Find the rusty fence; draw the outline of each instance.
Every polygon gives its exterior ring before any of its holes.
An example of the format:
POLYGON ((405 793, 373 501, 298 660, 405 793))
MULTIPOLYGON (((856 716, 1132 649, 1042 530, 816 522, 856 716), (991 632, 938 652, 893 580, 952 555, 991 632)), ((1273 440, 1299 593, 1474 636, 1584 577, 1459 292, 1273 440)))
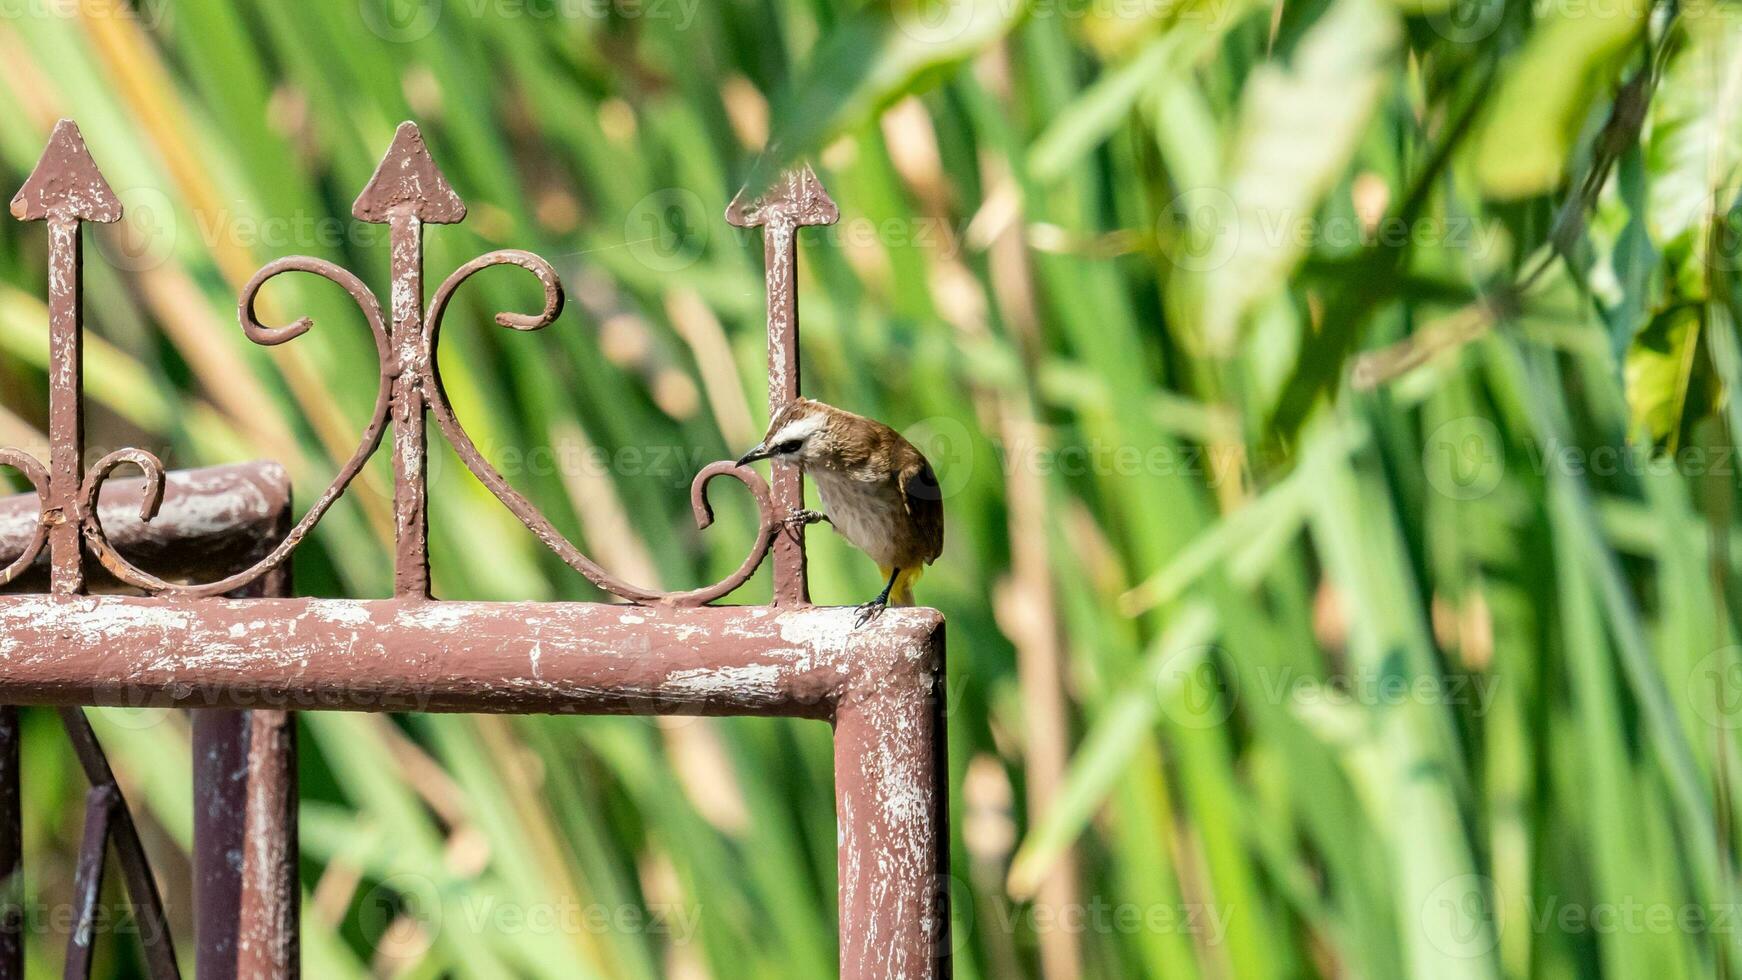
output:
MULTIPOLYGON (((154 455, 135 448, 110 452, 85 469, 81 397, 81 222, 119 220, 122 210, 71 121, 62 120, 11 207, 16 218, 48 224, 49 458, 46 465, 15 449, 0 450, 0 463, 23 474, 35 491, 0 505, 0 772, 0 980, 23 975, 22 886, 18 705, 55 707, 89 784, 65 974, 88 977, 106 850, 113 847, 153 978, 180 975, 160 893, 131 816, 82 706, 145 704, 193 709, 195 960, 199 977, 284 977, 298 974, 295 728, 290 714, 252 705, 339 705, 369 711, 790 716, 830 721, 835 733, 841 975, 848 977, 941 977, 949 975, 943 620, 933 609, 895 609, 857 629, 853 609, 812 607, 806 590, 801 477, 777 463, 772 487, 751 469, 718 461, 698 472, 689 495, 698 526, 712 523, 707 486, 722 475, 742 483, 757 505, 758 531, 743 562, 725 579, 690 591, 656 592, 618 579, 584 555, 480 454, 447 400, 435 354, 440 328, 458 289, 479 270, 507 264, 526 270, 544 287, 540 311, 496 313, 498 325, 523 332, 547 327, 563 309, 563 290, 553 265, 533 253, 506 248, 479 256, 444 277, 424 302, 423 226, 461 222, 467 210, 434 163, 415 124, 403 123, 352 210, 357 219, 389 226, 390 279, 387 308, 358 276, 324 259, 288 256, 265 265, 242 290, 237 313, 245 335, 263 346, 289 342, 313 326, 307 317, 276 327, 256 318, 256 295, 274 277, 295 271, 328 279, 350 295, 372 334, 381 366, 374 408, 353 454, 301 517, 294 516, 285 474, 270 464, 168 473, 154 455), (431 417, 466 467, 544 544, 577 572, 625 604, 440 601, 431 595, 427 545, 426 422, 431 417), (288 559, 378 448, 391 426, 396 560, 392 598, 357 600, 291 598, 288 559), (744 584, 772 551, 774 591, 771 606, 710 606, 744 584), (141 477, 110 480, 124 466, 141 477)), ((762 229, 766 261, 770 411, 798 396, 797 230, 839 217, 814 174, 800 168, 754 201, 732 201, 728 221, 762 229)))

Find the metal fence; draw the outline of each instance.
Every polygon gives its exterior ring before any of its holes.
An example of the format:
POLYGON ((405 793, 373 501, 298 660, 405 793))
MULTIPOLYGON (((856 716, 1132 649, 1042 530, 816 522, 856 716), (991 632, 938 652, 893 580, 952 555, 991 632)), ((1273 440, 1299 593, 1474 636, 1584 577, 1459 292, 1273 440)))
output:
MULTIPOLYGON (((324 259, 288 256, 269 263, 244 287, 237 309, 243 332, 259 345, 284 344, 312 328, 308 317, 277 327, 258 320, 255 299, 269 279, 294 271, 326 278, 352 297, 374 338, 380 365, 377 399, 354 452, 304 515, 294 520, 283 472, 267 464, 170 474, 144 449, 110 451, 85 471, 81 400, 81 222, 119 220, 122 211, 71 121, 62 120, 12 206, 15 217, 49 226, 50 455, 46 466, 19 450, 0 450, 0 463, 21 472, 36 492, 0 506, 0 705, 0 781, 0 980, 23 975, 18 705, 56 706, 90 784, 66 974, 87 977, 106 846, 113 844, 154 978, 180 975, 157 886, 120 791, 81 705, 195 707, 195 946, 200 977, 283 977, 297 974, 295 725, 289 713, 252 705, 343 706, 352 710, 788 716, 826 720, 835 728, 842 976, 936 977, 949 975, 942 617, 930 609, 896 609, 857 629, 853 610, 810 606, 806 586, 800 474, 777 463, 772 488, 752 470, 722 461, 702 468, 690 490, 697 525, 711 524, 707 485, 721 475, 743 483, 756 503, 759 529, 742 564, 720 582, 666 593, 623 582, 590 560, 484 459, 446 398, 435 354, 442 323, 460 286, 480 270, 506 264, 526 270, 544 287, 540 311, 496 313, 498 325, 527 332, 550 325, 563 309, 563 287, 549 261, 513 248, 485 253, 448 274, 424 302, 424 225, 459 223, 467 213, 410 122, 403 125, 352 209, 356 219, 389 226, 391 263, 387 308, 358 276, 324 259), (464 464, 544 545, 591 582, 630 604, 445 602, 431 596, 427 542, 426 419, 431 417, 464 464), (373 455, 391 426, 396 551, 393 597, 369 600, 290 598, 289 557, 373 455), (773 551, 772 606, 710 607, 745 583, 773 551), (139 469, 144 479, 109 480, 122 467, 139 469)), ((797 232, 837 220, 837 210, 808 168, 787 174, 757 200, 733 200, 726 219, 763 230, 767 270, 770 409, 798 396, 797 232)))

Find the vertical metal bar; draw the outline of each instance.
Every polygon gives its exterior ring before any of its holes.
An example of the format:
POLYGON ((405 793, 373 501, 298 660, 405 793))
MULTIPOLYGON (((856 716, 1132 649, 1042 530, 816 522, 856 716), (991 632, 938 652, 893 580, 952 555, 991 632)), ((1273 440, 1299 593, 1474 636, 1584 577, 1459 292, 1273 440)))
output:
POLYGON ((75 875, 74 916, 66 950, 64 976, 69 980, 88 980, 96 941, 96 918, 100 899, 110 832, 120 806, 118 793, 112 784, 93 785, 87 792, 84 828, 75 875))
POLYGON ((173 943, 154 876, 128 809, 98 740, 81 707, 60 708, 62 721, 82 768, 93 788, 108 788, 116 798, 109 836, 119 862, 135 917, 148 973, 155 980, 176 980, 180 976, 173 943))
POLYGON ((296 730, 293 712, 257 709, 249 712, 249 770, 239 929, 237 939, 237 975, 248 980, 291 980, 300 974, 298 843, 297 810, 298 798, 296 730))
POLYGON ((296 826, 297 789, 294 714, 268 708, 236 711, 194 710, 196 798, 194 864, 196 975, 201 980, 288 980, 298 975, 300 888, 298 880, 296 826))
POLYGON ((427 537, 425 393, 422 388, 429 346, 424 327, 422 225, 460 222, 467 210, 429 154, 416 124, 403 122, 380 163, 351 209, 360 221, 390 225, 390 286, 391 338, 395 359, 391 398, 395 440, 394 449, 396 545, 395 595, 424 598, 430 595, 427 537))
POLYGON ((49 538, 52 591, 58 594, 76 594, 84 590, 83 557, 76 501, 81 485, 84 438, 81 404, 82 380, 82 291, 79 284, 82 262, 82 242, 78 218, 60 214, 50 219, 49 304, 50 365, 49 370, 49 538))
POLYGON ((394 452, 396 543, 395 594, 402 597, 428 597, 430 593, 427 542, 427 443, 424 395, 421 386, 422 372, 418 368, 424 346, 422 316, 423 296, 422 221, 415 213, 396 212, 390 222, 391 284, 391 338, 397 362, 392 392, 394 452))
POLYGON ((24 882, 22 860, 20 755, 20 719, 17 707, 3 706, 0 710, 0 980, 23 980, 23 924, 24 882))
MULTIPOLYGON (((838 210, 808 166, 784 173, 761 198, 749 203, 740 196, 727 208, 727 222, 740 227, 762 226, 764 238, 770 418, 800 395, 799 333, 796 236, 799 227, 832 223, 838 219, 838 210)), ((803 524, 782 522, 773 542, 773 603, 777 606, 801 606, 809 603, 803 524)), ((783 519, 803 509, 803 479, 796 467, 778 462, 772 464, 772 491, 776 516, 783 519)))
POLYGON ((888 980, 914 978, 945 980, 951 975, 947 809, 948 782, 942 633, 933 640, 928 664, 910 673, 874 677, 859 691, 845 693, 835 716, 835 768, 839 844, 840 972, 843 980, 888 980))
POLYGON ((77 504, 82 476, 83 434, 82 410, 82 243, 80 225, 82 221, 114 222, 122 217, 122 208, 90 156, 76 124, 64 118, 57 123, 35 168, 11 201, 11 212, 22 221, 46 220, 49 231, 48 296, 50 359, 48 374, 50 451, 48 507, 44 518, 49 524, 52 591, 60 595, 83 592, 83 561, 77 504))
MULTIPOLYGON (((247 713, 245 810, 241 837, 243 845, 239 869, 240 895, 237 912, 235 971, 242 980, 291 980, 300 974, 300 889, 299 872, 297 752, 295 714, 285 710, 253 709, 247 713)), ((288 563, 272 571, 259 582, 256 592, 265 597, 289 597, 292 593, 292 568, 288 563)), ((285 533, 293 519, 287 494, 279 534, 285 533)))
MULTIPOLYGON (((296 917, 300 896, 297 872, 295 753, 294 723, 288 712, 263 709, 236 711, 205 709, 193 711, 194 833, 193 842, 196 974, 201 980, 288 978, 295 976, 298 946, 296 917)), ((291 567, 287 564, 274 569, 256 583, 234 594, 238 597, 288 597, 291 593, 291 567)), ((273 523, 257 530, 262 544, 283 538, 293 520, 288 487, 276 510, 273 523)))
POLYGON ((194 786, 193 875, 195 970, 199 980, 234 980, 237 975, 237 936, 240 919, 246 802, 248 790, 248 712, 198 709, 191 712, 194 786))
MULTIPOLYGON (((767 294, 769 401, 771 419, 800 394, 800 375, 796 273, 796 226, 786 219, 769 225, 764 228, 765 276, 767 294)), ((783 524, 776 534, 773 546, 774 605, 801 605, 809 603, 803 524, 783 524)), ((776 461, 771 465, 772 491, 777 515, 784 517, 803 509, 803 476, 796 466, 776 461)))

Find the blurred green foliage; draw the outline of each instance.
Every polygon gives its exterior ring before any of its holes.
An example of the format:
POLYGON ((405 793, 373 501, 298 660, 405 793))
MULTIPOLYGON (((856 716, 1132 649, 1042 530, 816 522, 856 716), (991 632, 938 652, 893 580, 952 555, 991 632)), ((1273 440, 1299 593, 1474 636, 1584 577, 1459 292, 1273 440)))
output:
MULTIPOLYGON (((1703 977, 1735 974, 1742 663, 1735 512, 1742 133, 1742 15, 1731 3, 1630 0, 904 0, 853 7, 819 0, 72 0, 42 0, 0 17, 0 169, 17 185, 57 117, 74 116, 129 213, 122 227, 93 230, 87 265, 92 447, 143 445, 178 467, 269 455, 286 463, 307 501, 348 453, 374 392, 375 356, 355 311, 318 280, 274 282, 268 320, 314 315, 311 334, 272 352, 250 346, 234 323, 235 294, 260 263, 291 253, 319 254, 383 284, 385 236, 348 212, 399 119, 415 118, 472 216, 426 234, 431 277, 493 246, 532 248, 556 262, 573 300, 557 325, 529 336, 492 328, 490 312, 536 307, 535 286, 512 271, 482 275, 449 318, 441 360, 453 403, 488 456, 590 553, 636 581, 678 588, 735 566, 752 532, 745 501, 721 499, 722 525, 695 533, 685 491, 696 468, 748 446, 766 418, 759 240, 720 219, 734 191, 806 158, 842 207, 842 224, 802 237, 805 392, 897 425, 931 454, 946 492, 950 546, 919 592, 949 615, 955 962, 959 977, 1703 977)), ((787 721, 406 717, 303 715, 307 976, 818 977, 834 971, 834 825, 828 730, 787 721)), ((439 448, 431 465, 436 591, 450 598, 597 599, 439 448)), ((190 803, 185 719, 106 709, 93 715, 150 834, 182 929, 190 803)), ((58 969, 80 793, 49 715, 27 715, 32 969, 58 969)), ((43 232, 0 223, 0 442, 40 447, 44 407, 43 232)), ((297 557, 298 588, 310 594, 380 596, 388 583, 385 462, 380 458, 297 557)), ((872 564, 820 530, 810 548, 818 600, 855 603, 878 586, 872 564)), ((137 970, 124 934, 99 964, 113 976, 137 970)), ((739 599, 763 601, 766 571, 739 599)))

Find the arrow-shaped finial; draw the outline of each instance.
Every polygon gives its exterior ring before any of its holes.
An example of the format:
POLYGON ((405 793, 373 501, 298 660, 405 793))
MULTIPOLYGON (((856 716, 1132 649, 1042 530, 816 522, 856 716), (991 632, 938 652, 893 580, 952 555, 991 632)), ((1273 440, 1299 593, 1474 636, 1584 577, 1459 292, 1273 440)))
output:
POLYGON ((388 223, 395 214, 410 215, 425 223, 445 224, 462 222, 467 213, 465 204, 454 191, 429 153, 417 125, 408 121, 400 124, 384 157, 353 206, 353 215, 360 220, 372 223, 388 223))
POLYGON ((90 156, 78 127, 71 119, 61 119, 54 128, 39 162, 10 203, 11 213, 20 220, 42 220, 57 217, 99 222, 114 222, 122 217, 122 206, 90 156))
POLYGON ((811 169, 806 164, 782 174, 762 196, 753 201, 745 201, 743 190, 731 201, 726 212, 727 222, 738 227, 755 227, 785 221, 795 227, 832 224, 839 219, 839 210, 811 169))
POLYGON ((82 221, 111 222, 121 219, 123 208, 90 156, 76 123, 64 118, 55 125, 41 159, 11 202, 11 214, 22 220, 46 220, 48 225, 49 401, 50 463, 44 520, 48 525, 52 592, 74 595, 84 590, 83 556, 80 527, 79 496, 83 475, 84 436, 82 410, 82 221))
POLYGON ((394 430, 395 595, 424 599, 430 596, 426 499, 427 453, 425 425, 426 399, 418 364, 428 362, 430 337, 423 330, 423 225, 459 223, 466 217, 466 208, 428 152, 418 126, 408 121, 400 124, 384 157, 352 207, 356 219, 390 226, 391 338, 399 368, 395 371, 391 394, 394 430))

